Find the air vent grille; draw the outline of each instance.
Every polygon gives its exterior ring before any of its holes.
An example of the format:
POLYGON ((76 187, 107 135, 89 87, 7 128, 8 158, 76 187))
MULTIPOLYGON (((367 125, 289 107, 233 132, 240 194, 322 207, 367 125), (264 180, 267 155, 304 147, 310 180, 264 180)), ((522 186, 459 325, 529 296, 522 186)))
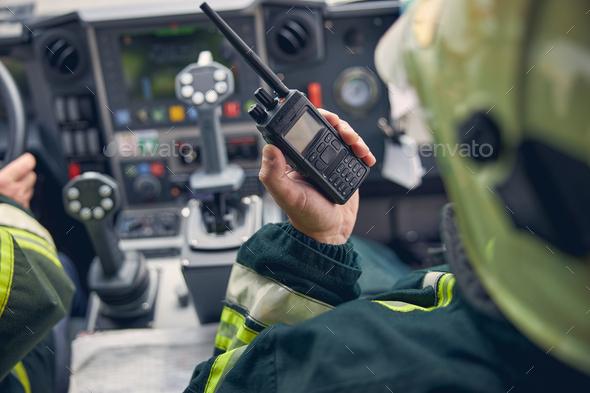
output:
POLYGON ((300 23, 294 20, 287 20, 282 26, 277 35, 277 39, 279 48, 288 55, 295 56, 301 51, 305 49, 309 42, 309 34, 305 27, 300 23))
POLYGON ((62 76, 74 76, 80 64, 80 55, 78 50, 75 45, 66 38, 54 38, 48 42, 45 48, 45 60, 46 66, 54 72, 62 76))
POLYGON ((318 55, 318 22, 315 18, 313 13, 299 9, 290 11, 287 15, 284 14, 275 19, 271 15, 272 22, 266 22, 275 24, 267 36, 268 49, 272 61, 277 61, 271 65, 284 64, 292 65, 296 63, 301 63, 312 60, 318 55))

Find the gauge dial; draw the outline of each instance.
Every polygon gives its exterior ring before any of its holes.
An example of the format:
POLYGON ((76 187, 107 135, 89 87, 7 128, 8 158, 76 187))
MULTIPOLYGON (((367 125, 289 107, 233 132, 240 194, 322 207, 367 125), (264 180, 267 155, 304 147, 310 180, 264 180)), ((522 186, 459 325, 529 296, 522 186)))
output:
POLYGON ((341 97, 343 102, 347 105, 354 108, 359 108, 367 105, 371 98, 371 88, 367 81, 361 78, 355 78, 349 80, 344 83, 341 89, 341 97))
POLYGON ((346 111, 353 114, 362 115, 366 113, 376 105, 380 92, 380 88, 376 77, 361 67, 352 67, 343 71, 337 79, 335 85, 335 97, 338 104, 346 111))

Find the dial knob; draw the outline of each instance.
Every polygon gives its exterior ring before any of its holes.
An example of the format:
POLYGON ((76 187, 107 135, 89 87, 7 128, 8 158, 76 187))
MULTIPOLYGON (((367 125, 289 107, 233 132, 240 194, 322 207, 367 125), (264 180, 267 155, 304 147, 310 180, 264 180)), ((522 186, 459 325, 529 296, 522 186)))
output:
POLYGON ((261 87, 255 91, 254 95, 259 102, 269 111, 275 108, 277 104, 273 97, 265 90, 261 87))
POLYGON ((141 176, 136 179, 133 185, 135 191, 145 200, 152 199, 160 195, 161 189, 161 184, 159 180, 149 175, 144 175, 146 176, 141 176))
POLYGON ((248 113, 256 122, 257 123, 261 123, 266 119, 267 115, 267 114, 263 108, 257 104, 254 104, 249 108, 248 113))

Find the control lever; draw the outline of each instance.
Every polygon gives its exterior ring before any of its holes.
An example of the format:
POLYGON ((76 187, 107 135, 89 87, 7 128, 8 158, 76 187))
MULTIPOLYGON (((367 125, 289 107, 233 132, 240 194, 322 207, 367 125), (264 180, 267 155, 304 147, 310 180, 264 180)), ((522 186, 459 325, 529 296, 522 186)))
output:
POLYGON ((121 198, 119 188, 116 182, 108 176, 94 172, 87 172, 82 175, 76 177, 69 182, 64 188, 63 198, 66 212, 72 217, 85 225, 95 251, 99 258, 103 268, 105 277, 112 277, 116 275, 125 257, 123 253, 118 246, 119 237, 115 232, 113 227, 114 215, 121 206, 121 198))
POLYGON ((87 172, 74 178, 67 183, 62 192, 63 201, 67 214, 84 224, 86 228, 97 256, 92 262, 88 274, 88 282, 89 288, 97 293, 103 303, 102 312, 106 316, 123 318, 141 315, 150 311, 157 289, 157 280, 151 280, 144 257, 141 253, 133 252, 124 253, 118 246, 119 237, 114 228, 114 215, 119 209, 121 205, 121 196, 119 186, 115 180, 106 175, 95 172, 87 172))
POLYGON ((234 93, 234 78, 231 70, 219 63, 213 61, 211 51, 202 51, 199 56, 198 61, 185 67, 175 78, 176 95, 178 99, 191 106, 190 110, 198 110, 201 134, 201 146, 203 169, 192 174, 189 181, 189 187, 193 193, 214 193, 215 203, 212 210, 214 216, 216 232, 224 232, 228 224, 224 217, 228 213, 223 195, 224 192, 235 191, 241 187, 245 179, 244 169, 236 165, 228 164, 227 151, 224 137, 221 130, 220 115, 221 117, 220 104, 234 93))

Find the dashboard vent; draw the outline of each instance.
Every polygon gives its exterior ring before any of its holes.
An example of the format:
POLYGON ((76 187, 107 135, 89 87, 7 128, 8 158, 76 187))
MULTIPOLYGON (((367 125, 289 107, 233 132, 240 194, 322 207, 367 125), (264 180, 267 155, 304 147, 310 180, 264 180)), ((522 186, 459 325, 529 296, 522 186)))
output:
POLYGON ((56 28, 45 32, 41 39, 36 43, 39 58, 46 75, 50 81, 62 83, 66 80, 71 80, 83 76, 87 68, 88 59, 83 37, 81 32, 63 28, 56 28))
POLYGON ((305 27, 297 21, 288 19, 280 29, 277 35, 278 47, 284 52, 289 55, 293 56, 305 49, 309 42, 309 35, 305 27))
POLYGON ((300 63, 311 59, 317 54, 318 46, 318 39, 317 22, 310 11, 294 10, 280 17, 271 22, 266 22, 275 24, 268 35, 267 41, 270 54, 278 63, 287 64, 300 63))
POLYGON ((74 76, 80 64, 80 55, 78 50, 75 45, 66 38, 57 38, 48 42, 45 48, 45 62, 47 67, 57 73, 63 76, 74 76))

